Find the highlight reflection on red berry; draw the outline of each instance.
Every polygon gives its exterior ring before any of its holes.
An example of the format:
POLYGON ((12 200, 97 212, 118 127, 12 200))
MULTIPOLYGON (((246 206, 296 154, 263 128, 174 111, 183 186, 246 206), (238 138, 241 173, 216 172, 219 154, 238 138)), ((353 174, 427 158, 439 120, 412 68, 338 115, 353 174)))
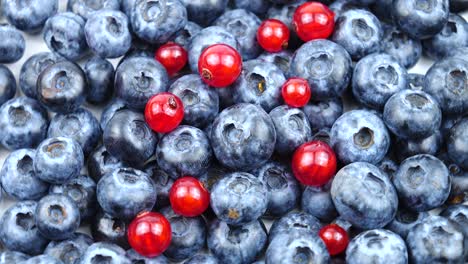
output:
POLYGON ((345 251, 348 245, 349 241, 349 237, 347 233, 343 228, 336 224, 330 224, 325 226, 319 231, 319 235, 325 244, 331 256, 337 255, 345 251))
POLYGON ((158 48, 155 55, 155 59, 161 63, 165 68, 170 77, 182 69, 186 64, 188 59, 188 55, 186 50, 180 45, 176 43, 171 42, 163 45, 158 48))
POLYGON ((170 191, 169 196, 171 205, 175 213, 187 217, 192 217, 200 215, 208 208, 210 200, 210 196, 207 190, 200 181, 193 177, 182 177, 175 181, 170 191))
POLYGON ((290 35, 289 29, 282 21, 275 19, 267 19, 260 25, 257 31, 257 40, 260 46, 265 50, 269 52, 278 52, 282 50, 287 48, 290 35))
POLYGON ((302 107, 306 105, 309 101, 311 96, 311 89, 306 79, 300 78, 291 78, 286 81, 282 87, 282 95, 284 100, 286 104, 292 107, 302 107))
POLYGON ((211 86, 220 88, 231 85, 239 76, 242 70, 242 59, 238 51, 226 44, 215 44, 205 49, 200 56, 198 66, 199 74, 204 82, 211 86))
POLYGON ((159 133, 167 133, 173 130, 180 124, 183 119, 184 115, 184 107, 182 101, 175 95, 171 93, 165 92, 154 95, 147 103, 145 110, 145 119, 150 128, 155 131, 159 133))
POLYGON ((319 2, 306 2, 298 7, 295 12, 293 16, 293 22, 295 30, 300 38, 305 42, 316 39, 325 39, 329 37, 332 33, 334 29, 334 18, 335 14, 325 5, 319 2))
POLYGON ((337 160, 334 151, 329 145, 324 142, 318 140, 305 143, 295 150, 292 160, 292 170, 294 175, 302 184, 310 186, 323 186, 335 175, 337 166, 337 160))
POLYGON ((170 224, 168 220, 161 214, 153 212, 145 212, 136 216, 129 225, 127 234, 128 242, 134 250, 143 256, 148 257, 156 257, 163 253, 169 246, 171 241, 172 235, 170 224))

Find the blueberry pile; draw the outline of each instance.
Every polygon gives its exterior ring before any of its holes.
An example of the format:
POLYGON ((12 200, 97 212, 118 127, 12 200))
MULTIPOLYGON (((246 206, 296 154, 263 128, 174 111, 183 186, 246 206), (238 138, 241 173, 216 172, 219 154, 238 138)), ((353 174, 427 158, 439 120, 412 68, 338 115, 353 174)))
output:
POLYGON ((468 24, 465 19, 468 1, 460 0, 176 0, 2 0, 0 6, 5 24, 0 25, 0 98, 0 144, 6 153, 0 172, 0 207, 7 209, 0 216, 0 264, 156 264, 173 263, 196 264, 304 264, 317 263, 384 264, 468 263, 468 24), (30 38, 41 38, 50 51, 33 53, 28 59, 23 57, 30 38), (425 74, 416 74, 414 66, 423 60, 430 66, 425 74), (22 66, 17 75, 14 64, 20 61, 22 66))

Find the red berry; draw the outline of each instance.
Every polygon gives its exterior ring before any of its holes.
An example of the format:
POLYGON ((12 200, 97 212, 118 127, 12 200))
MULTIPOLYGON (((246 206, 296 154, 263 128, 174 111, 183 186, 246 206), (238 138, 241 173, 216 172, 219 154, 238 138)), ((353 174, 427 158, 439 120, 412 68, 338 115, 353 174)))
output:
POLYGON ((145 118, 148 125, 155 131, 159 133, 167 133, 175 129, 181 122, 184 116, 184 109, 182 101, 175 95, 171 93, 165 92, 164 93, 160 93, 154 96, 147 102, 145 110, 145 118))
POLYGON ((158 48, 155 55, 155 59, 161 63, 166 69, 170 77, 179 71, 186 65, 188 58, 187 51, 183 47, 178 44, 170 42, 163 45, 158 48))
POLYGON ((349 238, 347 232, 343 228, 336 224, 329 224, 320 229, 319 235, 325 244, 331 256, 337 255, 345 251, 347 247, 349 242, 349 238))
POLYGON ((305 143, 295 150, 292 160, 292 169, 295 176, 302 184, 310 186, 323 186, 332 178, 336 171, 337 163, 335 154, 331 147, 319 140, 305 143))
POLYGON ((292 107, 302 107, 306 105, 310 99, 311 95, 311 90, 307 80, 300 78, 291 78, 286 81, 282 87, 282 95, 284 100, 286 104, 292 107))
POLYGON ((175 181, 170 190, 169 197, 171 205, 175 213, 187 217, 192 217, 200 215, 209 207, 210 197, 209 193, 200 181, 193 177, 182 177, 175 181))
POLYGON ((284 23, 279 20, 275 19, 267 19, 260 25, 257 31, 257 40, 262 48, 269 52, 278 52, 282 50, 287 48, 290 34, 289 29, 284 23))
POLYGON ((224 44, 215 44, 205 49, 200 56, 198 66, 199 73, 205 83, 211 86, 220 88, 221 87, 225 87, 230 85, 237 79, 241 72, 242 68, 242 59, 239 53, 233 48, 224 44))
POLYGON ((329 37, 332 33, 334 29, 334 13, 325 5, 321 3, 317 2, 306 2, 298 7, 295 12, 293 16, 293 23, 296 31, 299 37, 304 41, 308 41, 316 39, 324 39, 329 37))
POLYGON ((161 214, 153 212, 145 212, 136 216, 128 226, 127 238, 130 245, 134 250, 143 256, 151 258, 158 256, 164 252, 169 247, 172 235, 169 221, 161 214))

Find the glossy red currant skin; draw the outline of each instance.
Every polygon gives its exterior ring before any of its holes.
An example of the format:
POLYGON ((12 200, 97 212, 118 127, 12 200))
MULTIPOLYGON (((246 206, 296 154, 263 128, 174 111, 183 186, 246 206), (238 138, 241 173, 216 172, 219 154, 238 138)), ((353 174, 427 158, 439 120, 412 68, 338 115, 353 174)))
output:
POLYGON ((282 87, 282 95, 284 100, 286 104, 292 107, 302 107, 306 105, 309 101, 311 97, 311 90, 307 80, 300 78, 291 78, 286 81, 282 87))
POLYGON ((219 88, 231 85, 239 76, 242 70, 242 59, 239 53, 235 49, 228 45, 222 44, 215 44, 205 49, 200 56, 198 66, 199 74, 204 82, 211 86, 219 88))
POLYGON ((334 20, 335 14, 325 5, 321 3, 317 2, 306 2, 298 7, 295 12, 293 16, 293 23, 295 30, 300 38, 305 42, 316 39, 325 39, 329 37, 332 33, 334 29, 334 20))
POLYGON ((330 224, 320 228, 319 235, 325 244, 331 256, 334 256, 340 254, 345 251, 349 243, 349 237, 347 233, 343 228, 336 224, 330 224))
POLYGON ((145 110, 145 119, 150 128, 156 132, 161 133, 166 133, 170 132, 176 128, 180 124, 183 119, 184 115, 184 107, 182 101, 175 95, 171 93, 165 92, 154 95, 147 103, 145 110))
POLYGON ((317 140, 305 143, 295 150, 292 160, 292 168, 294 176, 303 184, 309 186, 315 186, 317 187, 325 185, 336 174, 337 162, 335 154, 331 147, 324 142, 317 140))
POLYGON ((257 31, 257 40, 260 46, 265 50, 269 52, 278 52, 282 50, 287 48, 290 35, 289 29, 284 23, 279 20, 275 19, 267 19, 260 25, 257 31))
POLYGON ((200 181, 193 177, 186 176, 178 179, 174 183, 170 190, 169 197, 171 205, 175 213, 187 217, 193 217, 201 215, 208 207, 210 202, 210 194, 200 181))
POLYGON ((151 258, 161 255, 170 245, 172 236, 171 227, 169 221, 161 214, 153 212, 143 212, 135 217, 129 225, 127 233, 127 238, 130 245, 134 250, 143 256, 151 258))
POLYGON ((170 42, 163 45, 158 48, 155 54, 155 59, 161 63, 165 68, 169 75, 172 76, 176 73, 183 69, 186 64, 188 60, 188 55, 186 50, 180 45, 176 43, 170 42))

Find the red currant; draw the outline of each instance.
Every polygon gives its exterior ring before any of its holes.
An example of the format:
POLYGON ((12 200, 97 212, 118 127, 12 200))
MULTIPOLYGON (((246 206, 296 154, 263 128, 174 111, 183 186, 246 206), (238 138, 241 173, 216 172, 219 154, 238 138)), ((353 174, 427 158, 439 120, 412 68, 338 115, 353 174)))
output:
POLYGON ((349 242, 349 238, 347 232, 343 228, 336 224, 329 224, 320 229, 319 235, 325 244, 331 256, 337 255, 345 251, 347 247, 349 242))
POLYGON ((284 100, 286 104, 292 107, 302 107, 306 105, 310 99, 311 95, 311 90, 307 80, 300 78, 291 78, 286 81, 282 87, 282 95, 284 100))
POLYGON ((159 133, 167 133, 173 130, 180 124, 183 119, 184 115, 184 109, 182 101, 175 95, 171 93, 165 92, 154 95, 147 103, 145 110, 145 117, 146 121, 150 128, 159 133))
POLYGON ((171 205, 175 213, 187 217, 192 217, 200 215, 209 207, 210 197, 209 193, 200 181, 193 177, 182 177, 175 181, 170 190, 169 197, 171 205))
POLYGON ((205 49, 202 53, 199 59, 198 66, 199 73, 205 83, 211 86, 220 88, 221 87, 225 87, 230 85, 237 79, 241 72, 242 68, 242 59, 239 53, 233 48, 224 44, 215 44, 205 49))
POLYGON ((295 12, 293 16, 293 24, 298 35, 303 41, 308 41, 316 39, 324 39, 329 37, 332 33, 334 29, 334 13, 325 5, 321 3, 317 2, 306 2, 298 7, 295 12))
POLYGON ((155 59, 161 63, 165 68, 170 76, 174 75, 176 73, 182 69, 186 64, 188 59, 188 55, 186 50, 181 46, 176 43, 170 42, 163 45, 158 48, 155 55, 155 59))
POLYGON ((310 186, 323 186, 332 178, 336 171, 337 166, 337 162, 335 154, 331 147, 324 142, 317 140, 305 143, 295 150, 292 160, 292 169, 295 176, 302 184, 310 186))
POLYGON ((163 253, 170 245, 172 235, 169 221, 161 214, 153 212, 145 212, 136 216, 128 226, 127 238, 130 245, 134 250, 143 256, 148 257, 156 257, 163 253))
POLYGON ((282 50, 287 48, 290 35, 289 29, 284 23, 279 20, 275 19, 267 19, 260 25, 257 31, 257 40, 260 46, 264 49, 269 52, 278 52, 282 50))

